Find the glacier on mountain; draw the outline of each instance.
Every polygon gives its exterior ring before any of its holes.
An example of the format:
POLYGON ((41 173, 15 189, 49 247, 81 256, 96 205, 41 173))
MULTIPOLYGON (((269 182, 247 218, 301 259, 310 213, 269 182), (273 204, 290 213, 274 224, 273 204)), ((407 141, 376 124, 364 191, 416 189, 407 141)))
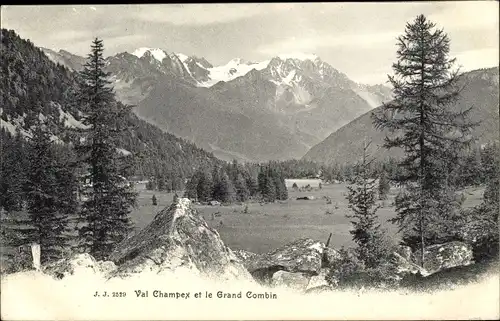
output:
POLYGON ((140 58, 147 52, 149 52, 154 58, 160 62, 162 62, 165 57, 167 56, 166 52, 161 49, 157 48, 152 48, 142 47, 137 49, 132 53, 132 54, 140 58))
POLYGON ((198 84, 202 87, 210 87, 214 85, 220 81, 226 82, 245 75, 249 72, 254 69, 259 70, 265 69, 269 64, 269 60, 264 61, 257 63, 244 62, 241 58, 236 58, 229 61, 226 65, 218 66, 211 68, 206 68, 209 72, 209 80, 205 82, 198 84))

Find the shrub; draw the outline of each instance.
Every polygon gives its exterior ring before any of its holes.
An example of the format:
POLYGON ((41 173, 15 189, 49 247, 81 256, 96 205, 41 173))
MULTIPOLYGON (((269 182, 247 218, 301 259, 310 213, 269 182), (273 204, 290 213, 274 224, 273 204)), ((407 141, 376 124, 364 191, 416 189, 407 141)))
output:
POLYGON ((357 250, 353 249, 340 248, 339 253, 342 258, 330 271, 326 278, 328 283, 339 288, 344 289, 375 288, 389 288, 397 285, 397 280, 394 276, 395 266, 390 260, 381 264, 374 268, 370 268, 365 265, 363 261, 358 258, 357 250))
POLYGON ((357 273, 364 270, 364 266, 363 262, 358 259, 356 253, 351 249, 346 249, 343 247, 338 251, 341 258, 334 267, 332 267, 326 279, 329 284, 334 286, 343 287, 352 285, 353 282, 357 273))
POLYGON ((474 261, 479 262, 498 258, 499 254, 499 240, 498 209, 493 209, 489 208, 483 204, 482 204, 472 209, 468 209, 464 210, 463 221, 461 222, 461 226, 459 234, 464 241, 472 245, 474 258, 474 261))

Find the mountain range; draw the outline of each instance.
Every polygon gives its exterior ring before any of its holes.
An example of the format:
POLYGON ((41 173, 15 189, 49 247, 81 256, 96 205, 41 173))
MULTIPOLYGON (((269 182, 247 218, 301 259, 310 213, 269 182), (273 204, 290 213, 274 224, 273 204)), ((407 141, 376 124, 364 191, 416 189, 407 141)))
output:
MULTIPOLYGON (((106 69, 110 73, 117 96, 122 102, 135 105, 134 111, 141 118, 168 132, 192 142, 224 160, 260 161, 299 158, 325 163, 346 163, 357 157, 362 140, 371 139, 374 157, 381 159, 400 154, 397 150, 387 151, 380 147, 386 133, 377 131, 372 127, 370 115, 373 110, 391 99, 391 89, 383 85, 370 86, 357 83, 314 54, 283 54, 258 63, 236 58, 221 66, 214 66, 204 58, 177 53, 170 53, 158 48, 139 48, 131 53, 124 52, 106 58, 106 69)), ((475 133, 482 143, 493 140, 498 132, 498 67, 467 72, 461 75, 461 82, 466 85, 455 108, 463 108, 474 105, 473 119, 482 121, 475 133)), ((62 50, 41 49, 52 60, 74 70, 80 70, 86 59, 62 50)))
MULTIPOLYGON (((356 83, 316 55, 306 54, 280 55, 261 62, 253 62, 236 58, 221 66, 214 66, 204 58, 177 53, 170 53, 158 48, 139 48, 131 53, 124 52, 106 58, 106 69, 110 73, 117 96, 122 102, 135 105, 135 111, 138 116, 164 130, 191 141, 225 160, 236 159, 247 161, 260 161, 296 158, 302 157, 310 148, 324 139, 331 133, 360 115, 390 99, 391 90, 383 85, 369 86, 356 83)), ((49 58, 74 70, 82 69, 83 58, 62 50, 58 52, 48 49, 42 49, 49 58)))
MULTIPOLYGON (((379 107, 362 115, 336 131, 323 141, 312 148, 302 159, 306 160, 329 164, 346 164, 360 159, 364 141, 371 141, 370 152, 371 156, 378 160, 382 160, 391 157, 397 157, 402 154, 402 150, 394 149, 388 150, 382 147, 384 138, 389 132, 376 130, 372 123, 371 114, 382 107, 379 107)), ((471 121, 481 123, 473 130, 473 135, 477 140, 477 144, 481 145, 499 140, 499 68, 495 67, 467 72, 460 75, 458 80, 460 85, 463 89, 460 94, 458 101, 451 107, 458 111, 472 107, 471 121)))
MULTIPOLYGON (((0 51, 2 55, 0 62, 0 139, 0 149, 3 148, 2 139, 17 132, 25 136, 31 136, 31 129, 36 118, 43 119, 50 130, 53 139, 60 143, 70 143, 76 131, 85 127, 80 121, 82 113, 75 101, 73 92, 77 86, 74 72, 64 66, 74 66, 74 70, 80 68, 84 61, 79 57, 63 51, 56 54, 42 50, 29 41, 21 38, 12 30, 1 29, 0 51)), ((159 129, 155 126, 138 118, 134 113, 126 119, 128 129, 117 138, 118 150, 125 155, 134 154, 133 175, 148 177, 161 175, 180 181, 188 178, 197 168, 209 166, 222 162, 211 154, 189 142, 159 129)))

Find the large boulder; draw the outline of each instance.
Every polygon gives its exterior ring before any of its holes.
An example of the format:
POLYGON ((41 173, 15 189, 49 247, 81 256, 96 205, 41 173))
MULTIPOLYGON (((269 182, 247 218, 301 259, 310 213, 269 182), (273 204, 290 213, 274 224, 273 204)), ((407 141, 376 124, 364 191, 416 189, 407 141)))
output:
POLYGON ((324 249, 323 258, 323 262, 322 266, 324 267, 331 268, 335 268, 335 266, 339 264, 339 263, 342 259, 342 256, 340 252, 332 248, 327 247, 324 249))
POLYGON ((260 255, 249 251, 243 250, 233 250, 234 253, 243 264, 247 269, 260 255))
POLYGON ((195 274, 226 280, 233 280, 237 279, 252 280, 251 276, 231 249, 225 245, 216 231, 209 227, 203 217, 192 208, 190 200, 186 198, 179 198, 177 201, 157 214, 151 223, 138 233, 123 241, 109 258, 118 265, 117 275, 122 276, 149 271, 156 273, 186 269, 195 274))
POLYGON ((281 270, 276 272, 272 276, 271 285, 277 287, 283 287, 302 291, 306 289, 310 281, 310 276, 305 273, 294 273, 281 270))
POLYGON ((85 253, 73 255, 72 257, 66 259, 62 259, 44 266, 42 268, 43 272, 57 278, 63 278, 70 275, 81 274, 99 275, 105 278, 109 278, 116 270, 116 265, 110 261, 98 261, 89 254, 85 253))
MULTIPOLYGON (((431 245, 424 248, 424 268, 431 274, 447 268, 469 265, 473 263, 473 251, 471 245, 458 241, 453 241, 453 242, 431 245)), ((421 251, 416 251, 414 254, 414 259, 416 263, 420 262, 421 251)))
MULTIPOLYGON (((404 278, 412 275, 425 276, 431 274, 425 269, 412 262, 407 255, 403 256, 397 251, 392 254, 391 261, 390 263, 392 268, 386 270, 392 275, 388 275, 388 279, 392 279, 398 282, 404 278)), ((403 252, 403 254, 407 254, 407 252, 403 252)))
POLYGON ((330 285, 327 280, 328 274, 329 276, 330 269, 326 268, 322 268, 319 274, 311 277, 308 284, 307 285, 306 291, 314 291, 315 288, 319 288, 324 289, 325 287, 329 287, 330 285))
POLYGON ((255 257, 247 263, 247 268, 256 279, 263 281, 269 281, 274 273, 281 270, 294 273, 298 272, 313 275, 318 275, 322 267, 324 243, 310 239, 299 239, 266 254, 255 257))

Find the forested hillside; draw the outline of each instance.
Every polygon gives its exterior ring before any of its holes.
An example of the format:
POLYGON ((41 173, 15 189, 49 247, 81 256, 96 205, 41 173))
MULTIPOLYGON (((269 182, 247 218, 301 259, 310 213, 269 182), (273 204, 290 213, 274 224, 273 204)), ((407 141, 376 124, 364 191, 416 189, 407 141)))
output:
MULTIPOLYGON (((459 99, 451 106, 451 110, 465 110, 472 107, 471 116, 472 121, 480 123, 473 131, 474 137, 480 145, 498 141, 499 121, 499 81, 499 67, 481 69, 463 73, 458 79, 459 85, 464 89, 460 92, 459 99)), ((379 160, 386 160, 392 157, 400 157, 402 153, 401 149, 394 148, 390 150, 381 148, 384 138, 390 132, 377 130, 373 124, 371 115, 383 107, 379 107, 357 118, 334 132, 326 139, 309 150, 302 159, 322 163, 333 163, 344 164, 360 157, 364 139, 373 141, 370 153, 379 160)))
MULTIPOLYGON (((44 119, 48 125, 55 139, 68 143, 75 137, 75 132, 83 126, 80 120, 82 115, 81 109, 76 102, 75 91, 77 87, 76 75, 65 67, 52 61, 38 48, 28 40, 24 40, 13 31, 2 29, 1 34, 1 46, 2 58, 0 62, 1 68, 0 107, 1 128, 14 135, 17 129, 25 136, 31 136, 31 129, 36 119, 44 119)), ((130 129, 121 134, 118 145, 122 148, 124 153, 130 152, 135 156, 133 168, 131 174, 138 176, 148 177, 154 175, 175 176, 177 181, 182 182, 199 167, 219 162, 213 155, 184 140, 162 131, 156 127, 138 118, 132 112, 124 125, 130 129)), ((9 135, 2 135, 3 140, 9 139, 9 135)))

